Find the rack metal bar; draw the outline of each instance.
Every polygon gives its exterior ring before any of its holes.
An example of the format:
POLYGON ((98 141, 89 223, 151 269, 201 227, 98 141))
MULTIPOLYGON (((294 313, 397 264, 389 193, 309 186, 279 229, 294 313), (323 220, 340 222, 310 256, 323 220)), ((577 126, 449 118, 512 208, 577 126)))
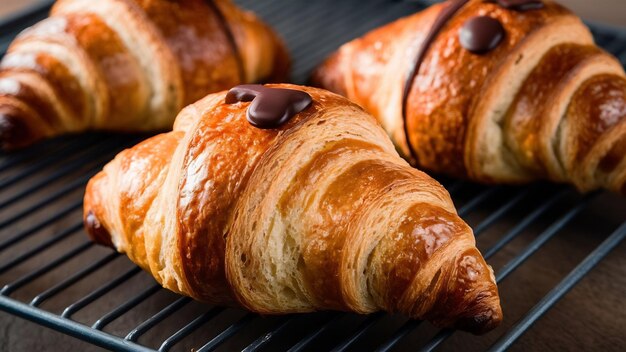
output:
POLYGON ((442 343, 454 333, 454 330, 450 329, 441 329, 436 335, 423 346, 419 350, 420 352, 429 351, 433 351, 442 343))
POLYGON ((607 238, 579 264, 555 287, 540 301, 520 320, 503 336, 490 348, 490 351, 496 352, 505 351, 557 302, 566 294, 605 257, 626 238, 626 221, 607 238))
POLYGON ((381 312, 369 315, 359 326, 354 333, 345 339, 332 350, 334 352, 341 352, 345 351, 364 334, 368 330, 377 323, 385 316, 385 313, 381 312))
POLYGON ((73 191, 86 184, 91 177, 96 172, 80 177, 71 182, 50 195, 46 197, 42 200, 18 212, 10 218, 5 220, 0 223, 0 229, 12 224, 21 219, 25 216, 39 210, 44 207, 45 207, 58 200, 68 195, 68 191, 69 192, 73 191))
MULTIPOLYGON (((76 179, 40 201, 15 214, 10 218, 0 222, 0 229, 9 225, 19 220, 25 216, 40 209, 41 208, 65 196, 70 192, 82 186, 88 182, 90 178, 98 172, 101 164, 92 167, 85 171, 84 175, 76 179)), ((74 205, 80 206, 79 202, 74 205)), ((82 202, 82 198, 80 202, 82 202)))
POLYGON ((409 320, 399 329, 384 343, 375 350, 378 352, 385 352, 389 351, 405 336, 415 329, 420 325, 422 321, 418 320, 409 320))
POLYGON ((459 208, 457 212, 459 216, 463 217, 467 215, 478 206, 495 194, 500 191, 501 191, 502 187, 491 187, 479 193, 478 195, 474 197, 468 202, 459 208))
POLYGON ((587 207, 590 202, 598 193, 594 193, 586 196, 575 206, 555 222, 533 241, 519 254, 513 259, 507 263, 504 267, 500 269, 496 275, 496 282, 500 282, 516 269, 532 255, 543 246, 546 242, 552 238, 580 213, 583 210, 587 207))
POLYGON ((510 230, 491 247, 484 252, 483 257, 487 259, 493 256, 507 244, 519 235, 529 226, 542 215, 560 201, 567 193, 564 189, 562 191, 555 194, 537 208, 518 223, 515 227, 510 230))
POLYGON ((0 309, 6 312, 23 318, 90 343, 106 349, 117 351, 140 352, 154 352, 153 350, 137 344, 89 327, 71 320, 64 318, 52 313, 33 307, 21 302, 16 301, 4 296, 0 296, 0 309))
MULTIPOLYGON (((42 146, 37 145, 31 147, 14 153, 0 154, 3 158, 0 164, 0 172, 5 172, 14 167, 19 166, 27 161, 34 161, 29 159, 35 159, 35 163, 42 157, 47 157, 63 151, 66 151, 76 142, 72 141, 60 141, 57 143, 53 143, 49 140, 41 142, 42 146)), ((3 182, 15 176, 11 176, 0 179, 3 182)), ((23 171, 21 174, 25 174, 23 171)))
POLYGON ((290 324, 296 320, 296 316, 292 316, 282 320, 274 329, 269 332, 262 335, 241 351, 244 352, 253 352, 257 351, 261 348, 266 345, 279 335, 284 332, 284 331, 290 324))
POLYGON ((70 167, 65 168, 54 174, 50 177, 39 181, 34 183, 29 187, 0 202, 0 209, 1 209, 23 198, 36 191, 65 176, 71 172, 77 170, 73 166, 75 165, 70 165, 70 167))
POLYGON ((326 319, 322 326, 307 335, 297 343, 288 350, 288 352, 300 352, 319 336, 330 328, 330 326, 345 316, 345 314, 337 313, 331 313, 326 319))
POLYGON ((36 254, 46 250, 53 245, 59 242, 82 229, 82 223, 79 223, 64 230, 60 233, 46 240, 24 252, 22 252, 17 256, 0 266, 0 274, 13 267, 27 260, 36 254))
POLYGON ((50 271, 93 246, 93 242, 87 241, 75 247, 60 257, 59 257, 43 266, 21 277, 17 280, 4 286, 0 291, 0 295, 8 295, 28 283, 40 276, 50 271))
POLYGON ((45 156, 53 153, 55 149, 72 142, 68 141, 63 141, 53 144, 51 140, 45 140, 29 148, 5 155, 0 154, 1 159, 0 166, 0 173, 33 158, 45 156))
POLYGON ((160 352, 164 352, 168 351, 175 345, 183 339, 195 331, 201 326, 211 320, 225 310, 224 308, 216 307, 209 311, 202 314, 187 324, 182 328, 165 340, 161 345, 158 350, 160 352))
MULTIPOLYGON (((34 183, 27 188, 0 202, 0 210, 12 203, 17 201, 26 196, 46 186, 77 170, 94 159, 92 155, 87 154, 82 158, 78 158, 53 173, 49 176, 41 180, 34 183)), ((98 169, 102 168, 102 166, 106 161, 110 160, 112 155, 116 153, 119 149, 119 145, 111 145, 112 148, 107 148, 108 151, 105 152, 95 159, 97 163, 83 172, 92 172, 98 169)))
POLYGON ((93 272, 102 268, 119 256, 119 253, 111 253, 72 275, 34 297, 29 304, 36 307, 40 305, 46 300, 64 290, 68 287, 72 285, 93 272))
POLYGON ((101 330, 107 325, 127 312, 153 295, 157 292, 163 288, 158 284, 154 284, 154 285, 143 291, 132 298, 128 300, 121 304, 111 311, 105 314, 95 322, 91 327, 95 329, 101 330))
POLYGON ((183 307, 190 302, 191 302, 191 298, 187 297, 181 297, 167 306, 163 309, 139 325, 126 335, 125 340, 132 341, 137 341, 139 337, 166 318, 183 307))
POLYGON ((120 285, 121 284, 127 281, 134 276, 141 272, 141 268, 135 266, 123 274, 102 286, 80 299, 76 302, 66 307, 61 315, 63 317, 68 319, 77 312, 120 285))
POLYGON ((529 190, 522 190, 513 197, 508 200, 505 204, 501 206, 495 211, 482 221, 476 226, 474 228, 474 236, 476 237, 483 233, 487 229, 500 219, 510 211, 524 199, 530 192, 529 190))
POLYGON ((0 251, 3 251, 9 247, 33 235, 39 231, 54 223, 65 216, 74 211, 78 209, 82 206, 82 198, 81 200, 64 208, 60 211, 56 213, 51 217, 20 233, 0 243, 0 251))
POLYGON ((235 323, 231 325, 220 333, 207 343, 197 350, 197 352, 209 352, 214 350, 222 344, 229 338, 244 327, 257 316, 251 313, 249 313, 235 323))
POLYGON ((56 165, 60 161, 67 158, 68 153, 74 150, 82 150, 89 141, 85 140, 86 141, 81 141, 76 144, 71 143, 63 146, 54 153, 45 158, 41 158, 40 161, 31 164, 20 172, 14 175, 4 178, 0 180, 0 190, 1 190, 19 181, 23 180, 36 173, 36 171, 40 171, 52 165, 56 165))

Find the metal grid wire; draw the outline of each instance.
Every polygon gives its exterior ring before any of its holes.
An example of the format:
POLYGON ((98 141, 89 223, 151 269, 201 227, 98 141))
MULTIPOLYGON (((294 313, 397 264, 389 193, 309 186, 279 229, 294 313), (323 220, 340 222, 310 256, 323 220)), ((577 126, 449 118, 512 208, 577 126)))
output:
MULTIPOLYGON (((561 245, 569 240, 562 238, 577 230, 589 231, 584 222, 602 212, 604 219, 594 227, 594 236, 585 236, 586 251, 560 261, 573 264, 560 271, 564 274, 552 279, 547 290, 516 316, 507 318, 501 328, 481 338, 448 330, 438 330, 428 324, 385 314, 365 316, 329 312, 279 317, 262 317, 236 309, 206 306, 166 291, 123 256, 90 243, 82 230, 81 215, 83 189, 88 179, 118 152, 146 137, 133 135, 89 134, 46 141, 24 151, 0 157, 0 309, 105 348, 134 351, 194 349, 198 351, 229 350, 286 350, 293 351, 331 349, 337 351, 371 349, 386 351, 393 349, 432 351, 448 341, 452 347, 473 345, 498 352, 507 349, 626 237, 625 203, 623 199, 604 193, 581 195, 567 187, 545 184, 537 184, 525 187, 487 187, 460 181, 440 179, 452 195, 462 217, 474 228, 479 247, 487 260, 494 265, 504 304, 514 299, 501 286, 517 271, 534 270, 529 260, 554 243, 561 245)), ((293 81, 304 84, 311 69, 341 44, 375 27, 425 7, 422 2, 358 1, 241 1, 242 6, 253 10, 275 27, 287 41, 295 62, 293 81)), ((4 51, 16 33, 44 17, 51 3, 44 3, 0 24, 0 50, 4 51)), ((593 30, 599 44, 626 63, 626 36, 621 32, 594 25, 593 30)), ((508 284, 515 288, 517 283, 509 279, 508 284)))

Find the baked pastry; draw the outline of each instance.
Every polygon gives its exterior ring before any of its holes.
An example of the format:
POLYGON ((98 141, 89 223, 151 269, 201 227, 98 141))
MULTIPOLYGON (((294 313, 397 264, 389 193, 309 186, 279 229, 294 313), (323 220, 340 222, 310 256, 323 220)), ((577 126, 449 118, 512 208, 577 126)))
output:
POLYGON ((316 71, 313 78, 315 84, 346 96, 376 116, 401 152, 412 164, 431 171, 488 183, 523 183, 539 179, 571 183, 583 192, 603 187, 626 195, 626 77, 620 62, 595 45, 590 32, 577 16, 553 1, 527 0, 457 0, 435 5, 423 11, 389 24, 343 46, 316 71))
POLYGON ((338 310, 365 313, 381 310, 400 312, 414 318, 429 320, 439 326, 454 327, 480 334, 496 326, 502 317, 494 275, 476 248, 472 230, 460 219, 446 190, 432 178, 408 165, 396 152, 392 143, 373 117, 343 97, 318 89, 288 85, 243 85, 226 92, 212 94, 181 111, 171 132, 156 136, 122 152, 88 183, 84 203, 85 229, 95 241, 117 249, 155 277, 164 287, 198 300, 223 305, 238 304, 256 313, 277 314, 323 310, 338 310))
POLYGON ((185 0, 179 1, 157 0, 59 0, 55 4, 49 17, 21 33, 11 45, 0 65, 0 148, 11 149, 27 146, 40 139, 66 133, 88 130, 133 131, 169 130, 178 112, 185 106, 212 92, 216 92, 244 82, 283 81, 287 77, 289 61, 286 49, 274 33, 251 13, 240 10, 228 0, 185 0))

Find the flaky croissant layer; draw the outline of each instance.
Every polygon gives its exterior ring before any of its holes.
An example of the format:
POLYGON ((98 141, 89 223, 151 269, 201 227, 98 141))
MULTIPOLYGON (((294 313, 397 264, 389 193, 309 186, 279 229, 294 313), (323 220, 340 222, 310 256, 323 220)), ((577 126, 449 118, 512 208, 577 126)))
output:
POLYGON ((414 165, 437 172, 489 183, 520 183, 540 179, 571 183, 582 191, 604 188, 626 195, 626 76, 620 62, 594 45, 591 33, 578 17, 563 7, 550 0, 509 1, 505 0, 455 0, 444 2, 375 30, 343 46, 316 71, 313 79, 316 85, 340 93, 364 107, 382 123, 398 148, 414 165), (473 52, 474 46, 492 38, 491 46, 480 52, 473 52), (479 22, 491 24, 490 30, 479 31, 471 25, 479 22))
POLYGON ((244 82, 281 81, 286 78, 289 66, 286 50, 275 34, 252 14, 239 9, 228 0, 58 0, 52 9, 50 17, 19 34, 0 64, 0 148, 11 149, 27 146, 40 139, 66 133, 88 130, 149 131, 170 129, 177 114, 183 107, 212 92, 216 92, 244 82))
POLYGON ((214 304, 238 304, 258 313, 276 314, 332 309, 365 313, 381 310, 403 313, 413 318, 428 319, 439 326, 455 327, 481 333, 493 328, 503 319, 493 273, 476 248, 472 230, 460 219, 446 190, 433 179, 408 165, 396 152, 393 145, 374 118, 344 98, 322 90, 289 85, 270 86, 304 91, 311 96, 313 103, 278 129, 258 129, 245 120, 249 102, 225 103, 225 92, 211 95, 184 109, 178 117, 172 132, 155 136, 121 153, 88 183, 84 205, 86 228, 97 242, 113 246, 155 277, 165 288, 214 304))

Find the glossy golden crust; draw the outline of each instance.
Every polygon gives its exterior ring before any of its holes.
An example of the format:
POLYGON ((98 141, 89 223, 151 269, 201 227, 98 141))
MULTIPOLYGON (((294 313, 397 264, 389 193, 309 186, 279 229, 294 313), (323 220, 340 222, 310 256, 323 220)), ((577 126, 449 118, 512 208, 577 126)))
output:
POLYGON ((64 133, 95 129, 123 131, 164 130, 170 128, 176 115, 182 107, 212 92, 219 91, 240 83, 269 80, 282 81, 288 76, 289 60, 284 46, 272 31, 252 14, 239 9, 227 0, 191 0, 177 1, 155 0, 106 0, 95 2, 88 0, 59 0, 52 9, 51 16, 23 32, 11 45, 0 65, 0 147, 9 149, 27 146, 39 139, 64 133))
POLYGON ((184 109, 178 117, 173 132, 157 136, 119 154, 87 185, 84 206, 86 228, 95 241, 113 246, 149 272, 166 288, 215 304, 238 304, 258 313, 277 314, 331 309, 367 313, 380 310, 403 313, 414 318, 428 318, 440 326, 459 327, 479 334, 496 326, 502 318, 497 289, 491 269, 476 249, 471 229, 458 217, 448 194, 441 185, 400 158, 387 136, 372 117, 346 99, 323 90, 287 85, 278 86, 308 92, 314 103, 277 130, 256 129, 245 120, 248 103, 224 104, 225 92, 213 94, 184 109))
POLYGON ((411 87, 408 97, 406 119, 402 116, 402 93, 407 75, 415 63, 415 54, 445 4, 435 5, 424 11, 389 24, 343 46, 316 71, 313 78, 315 84, 339 93, 358 103, 377 117, 405 157, 411 159, 404 131, 405 121, 411 145, 416 153, 416 160, 410 160, 414 165, 437 172, 484 182, 518 183, 541 179, 572 183, 583 191, 604 187, 619 192, 626 179, 626 158, 616 157, 626 135, 620 131, 625 128, 626 113, 620 107, 626 105, 624 84, 626 80, 623 69, 615 59, 594 45, 590 32, 578 18, 562 6, 547 0, 543 9, 524 11, 507 10, 493 2, 471 0, 450 19, 430 46, 411 87), (461 46, 459 39, 459 30, 468 19, 480 14, 498 19, 507 33, 501 43, 493 50, 481 55, 473 54, 461 46), (599 162, 608 158, 607 165, 616 164, 611 172, 596 172, 599 162))

